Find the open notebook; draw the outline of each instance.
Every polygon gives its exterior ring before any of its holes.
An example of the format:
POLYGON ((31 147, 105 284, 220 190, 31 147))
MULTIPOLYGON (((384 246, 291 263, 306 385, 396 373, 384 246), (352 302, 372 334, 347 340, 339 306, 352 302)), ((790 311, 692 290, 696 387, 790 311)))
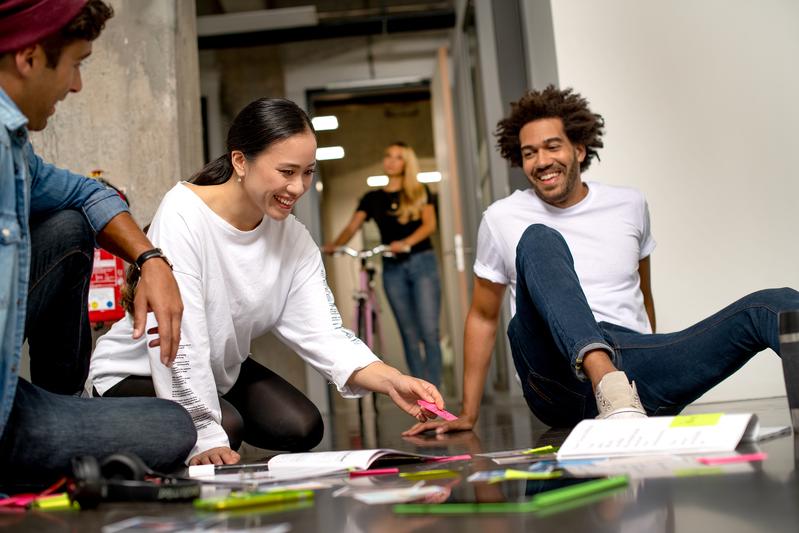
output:
POLYGON ((636 455, 694 454, 733 452, 741 442, 754 442, 791 432, 788 426, 761 428, 755 414, 697 414, 670 417, 655 417, 628 419, 582 420, 571 432, 557 453, 558 459, 626 456, 636 455))
POLYGON ((273 472, 288 470, 312 468, 330 469, 335 468, 343 470, 357 469, 362 470, 378 466, 394 465, 411 463, 437 459, 439 457, 429 455, 407 452, 391 449, 368 449, 364 450, 353 450, 283 454, 277 455, 268 461, 269 470, 273 472))
POLYGON ((353 470, 362 470, 377 466, 396 465, 435 460, 441 457, 389 449, 367 449, 365 450, 352 450, 280 454, 273 457, 265 463, 222 466, 208 465, 198 465, 189 467, 189 476, 194 478, 235 479, 245 475, 253 479, 264 479, 285 480, 306 478, 333 474, 353 470))

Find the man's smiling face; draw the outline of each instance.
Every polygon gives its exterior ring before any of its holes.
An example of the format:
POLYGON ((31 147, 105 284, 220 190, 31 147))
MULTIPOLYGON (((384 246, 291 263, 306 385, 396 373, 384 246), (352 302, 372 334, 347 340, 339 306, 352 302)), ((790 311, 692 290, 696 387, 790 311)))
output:
POLYGON ((584 160, 586 153, 585 146, 572 144, 565 133, 562 120, 558 118, 545 118, 532 121, 524 125, 519 132, 519 138, 524 172, 537 195, 545 202, 556 207, 565 208, 574 205, 584 198, 586 194, 580 176, 580 163, 584 160))

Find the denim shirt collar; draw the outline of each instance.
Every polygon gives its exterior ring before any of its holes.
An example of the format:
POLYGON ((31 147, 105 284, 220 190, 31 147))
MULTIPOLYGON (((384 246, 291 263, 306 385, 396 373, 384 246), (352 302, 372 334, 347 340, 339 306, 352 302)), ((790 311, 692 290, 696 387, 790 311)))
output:
POLYGON ((6 93, 0 86, 0 122, 9 132, 11 138, 17 137, 23 145, 27 140, 27 129, 24 127, 28 124, 28 119, 19 109, 12 99, 6 93))

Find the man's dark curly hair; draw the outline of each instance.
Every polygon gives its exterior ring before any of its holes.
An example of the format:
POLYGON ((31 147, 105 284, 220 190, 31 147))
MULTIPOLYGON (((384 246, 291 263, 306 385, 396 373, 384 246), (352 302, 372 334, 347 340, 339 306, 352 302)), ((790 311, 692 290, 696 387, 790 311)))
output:
POLYGON ((580 166, 581 171, 588 169, 593 158, 599 159, 597 150, 603 147, 604 120, 601 115, 590 112, 587 100, 569 88, 562 90, 550 85, 541 91, 529 91, 519 101, 511 103, 511 115, 498 123, 496 133, 498 140, 498 147, 503 158, 507 159, 513 166, 522 166, 522 159, 519 134, 523 126, 532 121, 547 118, 560 118, 563 122, 565 133, 571 143, 586 146, 586 156, 580 166))
POLYGON ((57 66, 64 47, 78 40, 94 41, 104 29, 106 21, 114 15, 113 8, 101 0, 88 0, 79 12, 68 24, 52 35, 47 37, 41 41, 47 60, 47 66, 53 69, 57 66))

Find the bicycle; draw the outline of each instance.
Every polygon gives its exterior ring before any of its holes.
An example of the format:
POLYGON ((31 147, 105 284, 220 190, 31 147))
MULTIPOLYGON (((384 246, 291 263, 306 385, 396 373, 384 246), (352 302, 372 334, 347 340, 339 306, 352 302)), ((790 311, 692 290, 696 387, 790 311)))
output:
MULTIPOLYGON (((358 259, 360 263, 359 284, 353 295, 356 302, 353 321, 355 334, 374 352, 376 341, 382 348, 382 339, 379 321, 379 307, 375 290, 375 277, 377 269, 371 259, 377 256, 388 257, 394 256, 387 245, 380 245, 370 249, 358 250, 345 246, 336 247, 329 255, 345 255, 358 259)), ((373 448, 377 446, 377 439, 376 422, 377 408, 374 396, 371 392, 359 400, 358 405, 359 409, 360 429, 367 448, 373 448)))
POLYGON ((380 245, 370 249, 358 250, 345 246, 339 246, 330 255, 347 255, 360 260, 359 286, 354 295, 357 304, 355 308, 353 323, 356 334, 370 349, 374 350, 376 338, 381 341, 379 322, 379 308, 375 291, 375 282, 376 266, 368 260, 376 256, 390 257, 394 256, 387 245, 380 245))

